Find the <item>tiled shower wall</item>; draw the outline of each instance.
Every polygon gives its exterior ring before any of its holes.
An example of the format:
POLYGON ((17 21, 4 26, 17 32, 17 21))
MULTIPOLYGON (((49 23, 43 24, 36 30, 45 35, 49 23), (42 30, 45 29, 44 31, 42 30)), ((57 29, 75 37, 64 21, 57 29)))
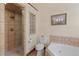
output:
POLYGON ((77 46, 79 47, 79 38, 69 37, 60 36, 56 36, 50 35, 49 40, 50 38, 50 42, 59 43, 66 44, 70 45, 77 46))
POLYGON ((5 41, 5 31, 4 33, 5 29, 5 23, 4 19, 5 21, 4 16, 5 18, 4 14, 4 10, 5 6, 2 2, 0 5, 0 56, 3 55, 4 55, 5 51, 4 41, 5 43, 4 39, 5 41))
MULTIPOLYGON (((6 55, 8 51, 14 51, 21 52, 21 48, 23 53, 23 51, 22 47, 23 49, 23 44, 22 46, 23 42, 22 35, 23 34, 22 27, 22 15, 19 11, 19 13, 13 12, 10 10, 9 11, 6 5, 5 14, 5 19, 6 27, 5 25, 6 29, 5 27, 6 31, 6 38, 8 38, 4 40, 6 40, 6 55)), ((16 6, 13 7, 18 8, 16 6)))

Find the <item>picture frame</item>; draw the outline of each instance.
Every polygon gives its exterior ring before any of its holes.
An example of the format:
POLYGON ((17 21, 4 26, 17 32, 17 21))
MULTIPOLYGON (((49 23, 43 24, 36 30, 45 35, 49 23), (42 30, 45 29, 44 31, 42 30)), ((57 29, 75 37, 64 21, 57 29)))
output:
POLYGON ((52 15, 51 18, 51 25, 66 25, 67 18, 67 14, 65 13, 61 13, 63 14, 52 15))

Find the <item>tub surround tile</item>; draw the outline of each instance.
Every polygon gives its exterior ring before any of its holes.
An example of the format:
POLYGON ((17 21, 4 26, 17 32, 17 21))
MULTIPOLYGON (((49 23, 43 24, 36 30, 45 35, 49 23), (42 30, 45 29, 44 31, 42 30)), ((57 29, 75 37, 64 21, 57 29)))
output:
POLYGON ((60 36, 56 36, 50 35, 49 39, 51 43, 52 42, 65 44, 76 46, 78 46, 79 48, 79 38, 69 37, 60 36))

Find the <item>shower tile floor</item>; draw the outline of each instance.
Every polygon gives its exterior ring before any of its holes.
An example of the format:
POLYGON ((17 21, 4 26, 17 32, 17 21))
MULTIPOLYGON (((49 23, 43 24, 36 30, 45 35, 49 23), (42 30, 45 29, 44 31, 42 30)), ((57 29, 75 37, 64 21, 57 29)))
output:
POLYGON ((5 55, 8 56, 23 56, 23 49, 19 48, 15 51, 7 51, 5 55))
POLYGON ((6 56, 20 56, 20 55, 14 52, 8 51, 6 54, 6 56))

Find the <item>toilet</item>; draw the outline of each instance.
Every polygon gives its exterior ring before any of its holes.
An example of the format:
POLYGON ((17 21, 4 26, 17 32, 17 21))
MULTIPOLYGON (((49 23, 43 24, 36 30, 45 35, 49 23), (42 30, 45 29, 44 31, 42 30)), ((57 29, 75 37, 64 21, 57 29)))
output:
POLYGON ((37 55, 38 56, 43 56, 44 54, 44 44, 43 44, 40 43, 36 45, 37 55))
POLYGON ((43 56, 44 54, 44 46, 45 48, 48 41, 46 40, 48 39, 44 37, 46 36, 41 35, 43 36, 39 37, 36 45, 35 48, 37 52, 37 56, 43 56))

